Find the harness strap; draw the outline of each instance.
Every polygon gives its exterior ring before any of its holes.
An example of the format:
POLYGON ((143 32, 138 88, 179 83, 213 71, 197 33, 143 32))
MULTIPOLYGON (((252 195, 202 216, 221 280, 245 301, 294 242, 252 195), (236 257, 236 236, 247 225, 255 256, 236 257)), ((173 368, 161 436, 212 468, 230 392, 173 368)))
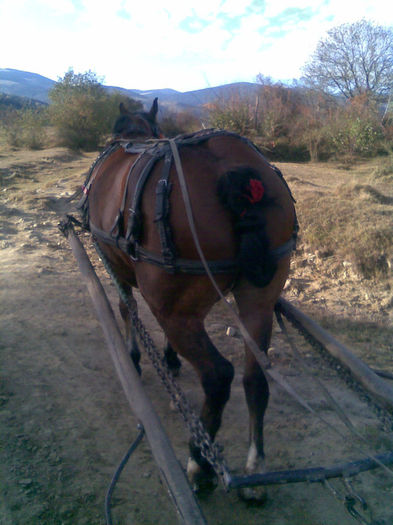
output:
MULTIPOLYGON (((132 260, 147 262, 163 268, 169 271, 165 261, 163 257, 125 239, 124 237, 116 238, 111 234, 96 227, 94 224, 90 223, 90 230, 92 234, 97 240, 116 247, 129 255, 132 260)), ((193 259, 175 258, 169 270, 174 273, 176 272, 194 275, 202 275, 206 274, 205 267, 199 259, 193 259)), ((208 261, 208 267, 212 273, 224 274, 238 271, 239 267, 237 260, 224 260, 218 260, 208 261)))
MULTIPOLYGON (((142 224, 140 208, 140 202, 142 197, 143 189, 153 167, 159 158, 151 154, 149 150, 147 152, 141 155, 135 162, 131 168, 130 173, 134 167, 145 155, 149 154, 150 158, 146 163, 138 179, 135 189, 131 206, 129 210, 129 216, 125 238, 127 242, 129 241, 136 243, 139 241, 141 233, 142 224)), ((127 185, 128 187, 128 180, 127 185)))
POLYGON ((128 193, 128 187, 129 181, 134 170, 136 165, 137 165, 141 158, 143 154, 139 152, 138 156, 131 166, 128 172, 126 180, 125 187, 121 204, 120 209, 121 214, 124 215, 124 211, 127 197, 128 193))
POLYGON ((120 147, 122 145, 118 142, 114 142, 108 145, 104 150, 96 159, 93 163, 90 168, 86 179, 82 187, 82 196, 80 200, 77 205, 77 209, 83 209, 87 204, 88 196, 91 186, 95 179, 95 176, 92 176, 95 168, 101 162, 120 147))
POLYGON ((169 178, 172 161, 172 155, 169 149, 166 153, 163 166, 161 178, 158 182, 156 188, 155 215, 154 223, 156 223, 161 243, 161 251, 164 261, 165 267, 169 272, 174 271, 174 262, 176 254, 176 250, 172 238, 171 230, 168 222, 170 206, 169 203, 169 197, 172 185, 169 182, 169 178))

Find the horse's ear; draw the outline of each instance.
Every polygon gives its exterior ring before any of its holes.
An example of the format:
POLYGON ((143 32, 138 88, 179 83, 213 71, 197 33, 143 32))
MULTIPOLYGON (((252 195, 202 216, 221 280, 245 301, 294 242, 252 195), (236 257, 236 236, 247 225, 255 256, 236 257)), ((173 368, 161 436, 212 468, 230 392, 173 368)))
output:
POLYGON ((120 113, 123 115, 127 113, 127 110, 123 102, 120 102, 119 107, 120 113))
POLYGON ((158 110, 158 98, 156 97, 153 102, 152 106, 149 113, 149 117, 153 122, 155 121, 158 110))

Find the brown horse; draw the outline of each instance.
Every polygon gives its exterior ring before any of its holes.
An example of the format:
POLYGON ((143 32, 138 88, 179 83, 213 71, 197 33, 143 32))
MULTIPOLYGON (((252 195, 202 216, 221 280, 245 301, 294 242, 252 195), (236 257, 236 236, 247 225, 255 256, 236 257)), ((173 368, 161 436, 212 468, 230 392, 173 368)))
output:
MULTIPOLYGON (((213 440, 219 428, 224 407, 229 397, 234 372, 232 364, 218 352, 205 331, 204 319, 219 297, 201 264, 187 218, 178 175, 168 140, 159 140, 160 132, 156 123, 157 98, 149 112, 130 113, 121 105, 121 115, 114 127, 114 140, 94 164, 85 187, 85 210, 89 226, 109 261, 117 277, 132 297, 132 287, 138 287, 164 331, 169 342, 166 354, 169 366, 176 371, 180 365, 177 353, 191 363, 199 377, 205 396, 200 417, 213 440)), ((296 235, 296 217, 292 196, 279 170, 271 165, 251 142, 233 133, 215 130, 205 130, 194 134, 180 136, 175 139, 188 189, 196 229, 202 251, 222 293, 233 292, 241 319, 262 352, 266 352, 270 342, 274 307, 288 276, 291 253, 296 235)), ((246 465, 247 474, 261 470, 263 460, 263 420, 269 394, 268 383, 252 352, 246 345, 243 381, 249 413, 249 450, 246 465)), ((188 473, 193 482, 213 475, 210 465, 202 458, 199 450, 191 443, 188 473)), ((138 368, 139 354, 132 337, 128 308, 122 303, 120 307, 126 325, 132 358, 138 368)))

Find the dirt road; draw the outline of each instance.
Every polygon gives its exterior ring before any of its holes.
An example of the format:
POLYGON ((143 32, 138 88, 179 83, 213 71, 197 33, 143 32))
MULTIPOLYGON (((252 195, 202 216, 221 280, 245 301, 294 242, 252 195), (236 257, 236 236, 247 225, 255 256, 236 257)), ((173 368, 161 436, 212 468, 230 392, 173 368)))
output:
MULTIPOLYGON (((0 480, 1 484, 0 525, 54 524, 93 525, 104 523, 103 503, 106 489, 117 464, 136 434, 136 422, 129 409, 116 376, 98 324, 67 244, 57 229, 57 211, 65 205, 65 200, 81 183, 94 155, 77 155, 59 148, 37 152, 17 152, 0 155, 1 287, 0 321, 1 373, 0 394, 1 450, 0 480)), ((351 438, 337 420, 316 386, 301 372, 281 334, 276 326, 270 352, 273 364, 333 426, 347 435, 342 439, 309 415, 275 385, 271 384, 271 399, 265 425, 267 465, 271 470, 331 464, 360 457, 351 438)), ((358 355, 380 368, 392 369, 389 323, 391 311, 368 305, 371 296, 380 306, 386 298, 377 286, 368 292, 360 282, 348 278, 340 285, 326 273, 316 278, 316 256, 301 250, 297 255, 286 295, 290 300, 301 301, 301 307, 340 333, 342 341, 352 341, 358 355), (378 351, 366 338, 377 341, 378 351)), ((200 501, 210 525, 268 524, 273 525, 350 525, 356 523, 328 491, 318 484, 298 484, 268 488, 268 501, 263 507, 247 506, 233 493, 226 494, 221 486, 208 498, 200 501)), ((148 446, 145 440, 126 467, 115 493, 113 514, 116 525, 137 524, 177 524, 176 515, 159 477, 148 446)), ((224 445, 226 458, 233 472, 241 472, 247 449, 247 413, 241 385, 242 345, 239 337, 226 337, 225 330, 232 322, 218 305, 209 316, 207 328, 215 343, 236 368, 235 380, 218 439, 224 445)), ((298 337, 304 359, 315 367, 319 376, 348 412, 354 424, 365 436, 372 451, 380 453, 393 448, 393 442, 371 410, 351 392, 303 341, 298 337)), ((186 464, 188 436, 178 415, 169 409, 169 401, 147 359, 142 357, 143 382, 163 421, 181 464, 186 464)), ((368 501, 372 519, 387 525, 393 523, 393 479, 380 471, 358 475, 353 485, 368 501)), ((201 400, 200 388, 191 368, 184 363, 179 381, 196 408, 201 400)), ((157 342, 162 344, 162 333, 139 297, 141 316, 157 342)), ((116 294, 95 257, 99 273, 112 300, 116 304, 116 294)), ((283 166, 285 175, 292 168, 283 166)))

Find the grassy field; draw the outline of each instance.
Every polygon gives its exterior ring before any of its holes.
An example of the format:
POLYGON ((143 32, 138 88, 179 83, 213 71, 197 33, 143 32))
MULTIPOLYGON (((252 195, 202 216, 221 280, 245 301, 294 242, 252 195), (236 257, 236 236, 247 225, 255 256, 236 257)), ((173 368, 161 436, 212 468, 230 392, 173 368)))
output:
POLYGON ((291 164, 281 165, 297 199, 302 242, 304 247, 318 253, 322 258, 334 256, 339 260, 350 262, 361 278, 383 280, 388 279, 393 261, 392 247, 393 243, 393 224, 392 220, 393 202, 393 158, 388 157, 355 164, 349 169, 342 168, 338 165, 321 163, 300 165, 291 164))

